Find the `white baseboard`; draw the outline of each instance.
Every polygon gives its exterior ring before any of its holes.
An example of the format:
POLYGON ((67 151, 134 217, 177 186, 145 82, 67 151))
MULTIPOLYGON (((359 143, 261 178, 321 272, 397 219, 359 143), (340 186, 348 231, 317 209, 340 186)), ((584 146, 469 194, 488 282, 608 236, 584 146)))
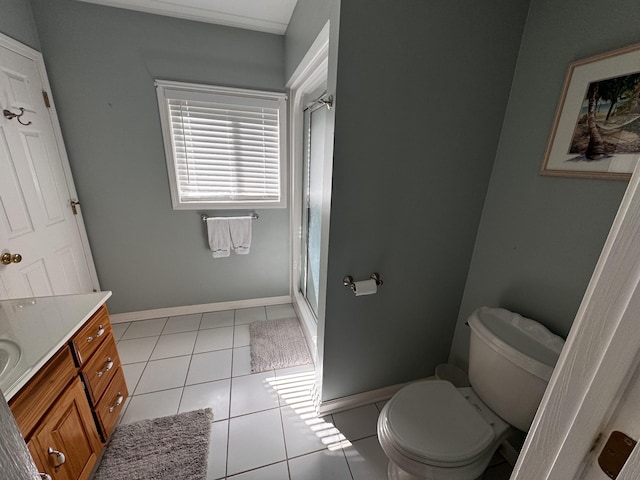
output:
POLYGON ((204 304, 163 308, 115 314, 110 314, 111 323, 121 323, 173 316, 237 309, 257 307, 291 303, 291 296, 280 296, 278 297, 270 297, 255 299, 232 301, 204 304))
POLYGON ((403 383, 386 387, 379 389, 361 393, 332 400, 321 402, 318 409, 320 416, 334 413, 387 400, 393 396, 398 391, 407 384, 403 383))

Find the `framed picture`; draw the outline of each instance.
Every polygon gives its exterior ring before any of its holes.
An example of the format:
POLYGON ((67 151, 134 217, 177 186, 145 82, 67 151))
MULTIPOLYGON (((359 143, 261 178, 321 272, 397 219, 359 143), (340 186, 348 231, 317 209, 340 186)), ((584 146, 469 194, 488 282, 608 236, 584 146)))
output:
POLYGON ((640 44, 574 62, 570 65, 557 111, 541 171, 541 175, 629 180, 640 155, 640 44))

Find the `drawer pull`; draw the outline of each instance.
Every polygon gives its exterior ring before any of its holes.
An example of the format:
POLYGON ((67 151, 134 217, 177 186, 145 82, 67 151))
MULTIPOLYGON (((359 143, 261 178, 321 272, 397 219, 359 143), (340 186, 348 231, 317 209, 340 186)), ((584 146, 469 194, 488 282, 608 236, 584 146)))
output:
POLYGON ((94 336, 91 336, 87 337, 87 343, 89 343, 98 338, 102 336, 105 332, 103 325, 99 325, 98 330, 94 336))
POLYGON ((56 472, 58 472, 61 466, 65 463, 66 459, 65 454, 60 451, 54 450, 53 448, 49 447, 47 451, 49 458, 49 463, 54 467, 56 472))
POLYGON ((121 405, 124 399, 124 397, 121 392, 118 392, 116 401, 115 402, 109 409, 109 413, 113 413, 114 410, 121 405))
POLYGON ((106 362, 105 365, 104 369, 98 372, 97 373, 98 378, 101 378, 104 374, 108 372, 113 368, 114 364, 114 363, 111 357, 108 357, 106 362))

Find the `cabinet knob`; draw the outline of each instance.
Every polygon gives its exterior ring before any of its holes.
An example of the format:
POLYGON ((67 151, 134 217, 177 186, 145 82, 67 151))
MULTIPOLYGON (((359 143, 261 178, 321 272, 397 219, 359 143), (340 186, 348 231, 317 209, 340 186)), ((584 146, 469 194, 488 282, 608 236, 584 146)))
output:
POLYGON ((114 365, 114 363, 111 357, 108 357, 106 363, 105 361, 105 366, 103 370, 102 370, 96 373, 99 378, 101 377, 112 369, 114 365))
POLYGON ((103 325, 99 325, 98 330, 94 336, 91 336, 87 338, 87 342, 89 343, 98 338, 102 336, 105 332, 103 325))
POLYGON ((65 463, 66 459, 65 455, 62 451, 55 450, 50 446, 47 451, 49 458, 49 463, 54 467, 56 472, 59 470, 61 466, 65 463))
POLYGON ((114 410, 121 405, 124 399, 124 397, 120 391, 119 393, 118 391, 117 396, 115 403, 109 408, 109 413, 113 413, 114 410))

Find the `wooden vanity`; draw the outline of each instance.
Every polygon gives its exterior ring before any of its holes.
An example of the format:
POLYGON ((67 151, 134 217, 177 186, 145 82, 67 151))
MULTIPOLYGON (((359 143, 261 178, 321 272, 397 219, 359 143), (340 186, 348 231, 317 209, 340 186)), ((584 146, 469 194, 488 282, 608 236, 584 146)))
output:
MULTIPOLYGON (((58 328, 60 323, 65 324, 65 309, 62 303, 48 323, 55 322, 54 333, 49 332, 55 339, 51 351, 46 353, 39 352, 31 358, 38 358, 27 375, 28 379, 22 378, 9 390, 8 403, 39 471, 48 473, 54 480, 85 480, 91 475, 104 445, 115 427, 128 393, 106 305, 104 301, 90 310, 88 317, 80 320, 66 333, 60 333, 65 326, 58 328)), ((34 342, 23 334, 22 350, 24 354, 34 342)), ((40 320, 46 319, 53 310, 45 308, 40 320)), ((78 300, 75 295, 61 300, 78 300)), ((47 299, 34 299, 42 303, 47 303, 47 299)), ((43 339, 36 335, 40 342, 44 343, 43 339)), ((3 333, 0 323, 0 338, 3 333)))

